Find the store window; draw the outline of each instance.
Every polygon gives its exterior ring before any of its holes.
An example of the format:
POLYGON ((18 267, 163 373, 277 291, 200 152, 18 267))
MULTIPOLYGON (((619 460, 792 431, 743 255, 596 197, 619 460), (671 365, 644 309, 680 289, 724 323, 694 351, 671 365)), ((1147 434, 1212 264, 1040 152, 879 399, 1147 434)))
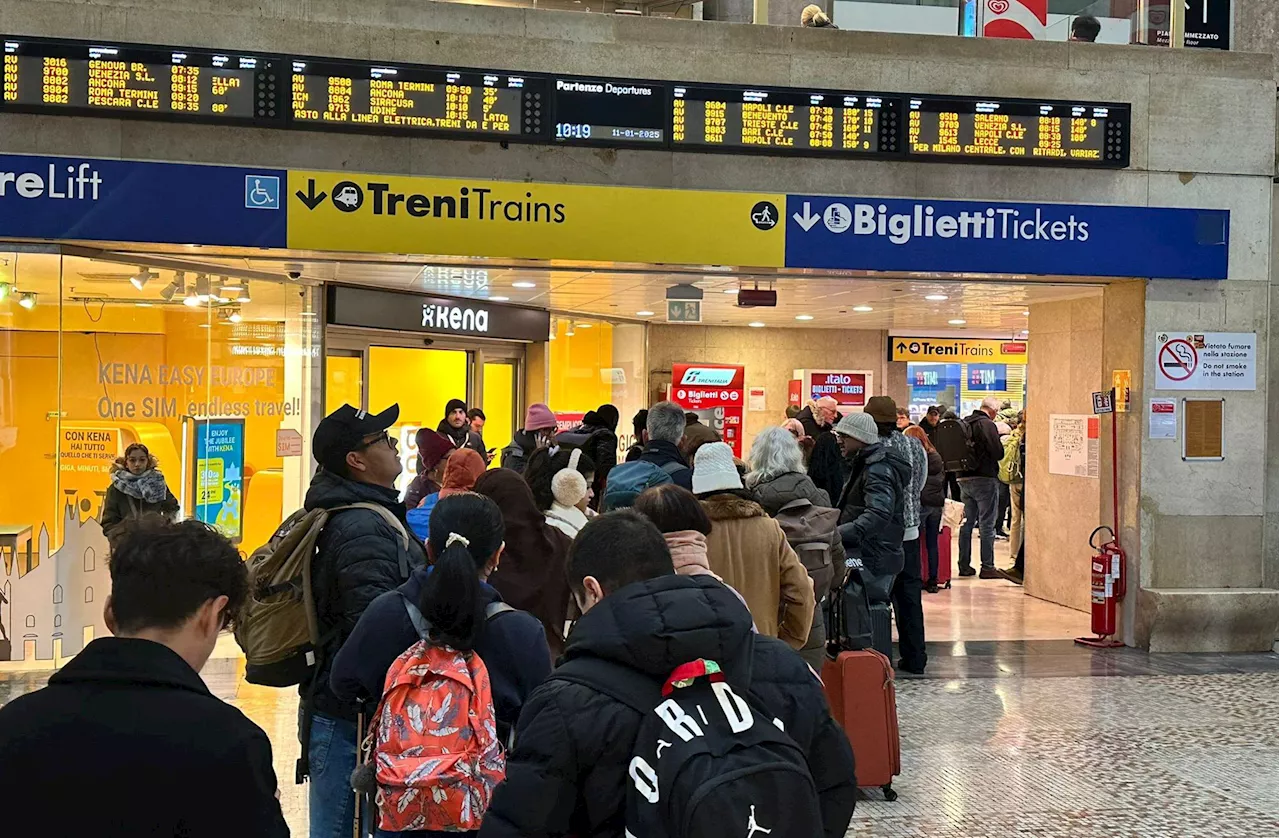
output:
POLYGON ((637 411, 647 406, 645 347, 645 327, 641 324, 616 324, 584 318, 557 317, 553 322, 553 338, 548 347, 549 361, 548 404, 556 414, 563 428, 580 422, 584 414, 608 402, 618 408, 620 419, 617 429, 620 462, 626 449, 635 442, 631 419, 637 411))
POLYGON ((969 415, 980 406, 984 398, 993 397, 1013 411, 1024 408, 1026 387, 1026 364, 955 364, 910 362, 908 366, 908 383, 910 394, 909 409, 912 421, 918 422, 932 405, 944 405, 962 417, 969 415))
POLYGON ((0 566, 10 603, 0 605, 0 623, 12 637, 13 615, 29 615, 37 630, 34 642, 0 643, 0 663, 32 656, 57 662, 81 649, 82 637, 107 633, 92 588, 109 586, 107 544, 101 524, 113 463, 135 441, 147 446, 186 517, 202 519, 228 536, 244 556, 266 541, 287 512, 299 507, 310 475, 309 441, 319 388, 318 332, 311 288, 212 271, 182 270, 121 261, 107 253, 96 259, 48 247, 4 249, 0 245, 0 468, 11 477, 0 488, 0 543, 14 558, 0 566), (70 626, 58 639, 41 634, 56 618, 70 626), (84 600, 60 595, 64 588, 85 591, 84 600))

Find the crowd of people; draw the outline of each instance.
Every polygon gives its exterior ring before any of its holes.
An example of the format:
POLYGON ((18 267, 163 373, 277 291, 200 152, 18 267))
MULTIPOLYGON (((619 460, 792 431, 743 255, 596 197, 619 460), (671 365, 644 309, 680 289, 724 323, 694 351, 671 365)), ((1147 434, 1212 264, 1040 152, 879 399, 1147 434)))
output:
MULTIPOLYGON (((831 647, 829 613, 856 557, 877 596, 892 604, 899 633, 899 672, 921 674, 927 665, 921 592, 937 590, 938 530, 951 483, 964 503, 959 572, 973 574, 968 533, 979 527, 981 577, 990 576, 1001 485, 1009 486, 1015 542, 1021 534, 1021 427, 997 427, 998 405, 986 402, 966 420, 975 457, 972 468, 950 476, 934 441, 948 414, 931 407, 918 425, 887 396, 875 396, 860 411, 842 415, 833 399, 820 399, 757 435, 744 461, 712 430, 672 401, 660 402, 634 416, 635 442, 618 463, 617 408, 604 404, 562 433, 547 405, 532 404, 496 469, 482 437, 484 414, 452 399, 437 429, 417 432, 417 474, 401 498, 396 404, 376 414, 345 405, 320 421, 311 444, 317 468, 300 515, 324 512, 302 583, 267 588, 256 555, 247 566, 220 534, 196 521, 174 522, 150 454, 130 448, 112 488, 122 519, 114 523, 106 620, 114 636, 94 640, 41 690, 0 708, 0 783, 29 788, 48 807, 73 782, 85 804, 66 815, 94 834, 284 835, 270 745, 260 728, 211 695, 198 676, 220 631, 260 615, 245 604, 296 601, 301 588, 312 632, 299 685, 297 782, 307 781, 312 838, 350 835, 359 821, 380 834, 581 835, 624 836, 635 824, 671 778, 638 749, 652 709, 677 739, 743 733, 754 713, 777 729, 812 784, 812 821, 828 836, 843 836, 854 807, 856 783, 849 740, 830 714, 817 673, 831 647), (705 678, 725 711, 728 728, 686 715, 672 694, 705 678), (219 790, 234 804, 211 812, 207 795, 219 790)), ((750 821, 779 837, 794 835, 758 800, 750 821)), ((806 793, 786 816, 805 824, 806 793)), ((261 555, 291 538, 288 520, 261 555)), ((747 794, 729 783, 710 800, 747 794)))

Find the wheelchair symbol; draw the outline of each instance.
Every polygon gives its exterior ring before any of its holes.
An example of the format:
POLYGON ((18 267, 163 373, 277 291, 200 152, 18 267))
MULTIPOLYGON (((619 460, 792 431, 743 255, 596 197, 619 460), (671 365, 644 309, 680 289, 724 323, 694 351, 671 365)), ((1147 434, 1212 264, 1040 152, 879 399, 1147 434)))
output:
POLYGON ((245 208, 253 209, 276 210, 280 208, 279 199, 279 178, 275 176, 253 175, 246 175, 245 180, 245 208))

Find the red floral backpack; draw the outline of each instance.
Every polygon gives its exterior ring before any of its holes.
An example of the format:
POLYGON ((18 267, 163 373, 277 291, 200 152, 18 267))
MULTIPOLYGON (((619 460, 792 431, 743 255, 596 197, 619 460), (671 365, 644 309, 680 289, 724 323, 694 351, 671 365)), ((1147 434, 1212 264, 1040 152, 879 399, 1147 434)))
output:
MULTIPOLYGON (((505 776, 505 756, 498 738, 489 675, 481 657, 423 641, 419 640, 397 658, 388 671, 380 704, 373 715, 363 747, 366 761, 372 760, 380 829, 397 832, 413 830, 462 831, 479 829, 495 788, 505 776)), ((421 636, 426 636, 426 622, 416 607, 406 598, 404 604, 421 636)), ((511 608, 498 601, 487 608, 486 619, 511 608)))

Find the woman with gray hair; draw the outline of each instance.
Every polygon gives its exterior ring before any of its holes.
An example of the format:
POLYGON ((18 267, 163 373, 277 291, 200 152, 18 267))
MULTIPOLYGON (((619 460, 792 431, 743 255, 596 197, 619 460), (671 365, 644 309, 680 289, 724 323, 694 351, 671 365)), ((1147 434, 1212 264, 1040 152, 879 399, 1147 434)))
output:
MULTIPOLYGON (((789 538, 796 530, 791 525, 798 522, 797 515, 816 521, 818 517, 809 513, 813 507, 831 508, 832 502, 827 492, 817 487, 805 471, 800 443, 786 426, 768 427, 757 435, 748 456, 749 471, 744 482, 747 491, 770 517, 778 518, 780 511, 797 501, 804 502, 788 510, 782 522, 789 538)), ((839 516, 833 510, 830 514, 830 533, 823 533, 830 545, 826 552, 827 561, 821 561, 821 552, 811 556, 803 544, 792 544, 814 581, 816 606, 810 634, 799 654, 816 669, 821 668, 826 638, 824 613, 830 589, 842 583, 844 551, 835 526, 839 516)))

